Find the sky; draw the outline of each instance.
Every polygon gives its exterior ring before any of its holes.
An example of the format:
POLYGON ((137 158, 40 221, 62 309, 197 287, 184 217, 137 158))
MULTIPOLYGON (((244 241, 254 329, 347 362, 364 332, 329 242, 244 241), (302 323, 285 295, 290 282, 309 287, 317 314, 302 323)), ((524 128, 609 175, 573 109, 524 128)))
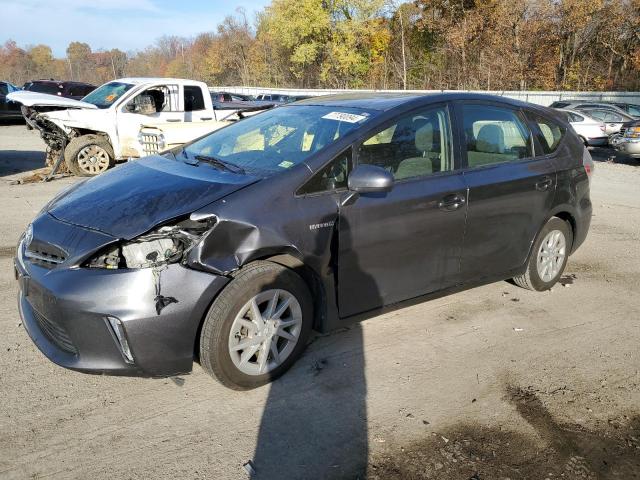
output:
POLYGON ((0 44, 10 39, 16 41, 20 47, 44 43, 51 47, 55 56, 63 57, 70 41, 80 41, 88 43, 93 50, 116 48, 129 52, 142 49, 151 44, 162 35, 174 35, 191 37, 203 32, 214 31, 217 25, 225 16, 234 14, 237 8, 244 8, 251 22, 254 14, 268 4, 268 0, 64 0, 0 0, 0 15, 2 19, 0 33, 0 44))

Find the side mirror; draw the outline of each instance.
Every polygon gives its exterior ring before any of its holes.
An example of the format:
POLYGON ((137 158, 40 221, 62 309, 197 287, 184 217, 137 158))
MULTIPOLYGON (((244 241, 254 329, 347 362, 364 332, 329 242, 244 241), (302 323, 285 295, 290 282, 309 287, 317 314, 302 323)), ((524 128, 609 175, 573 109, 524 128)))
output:
POLYGON ((356 167, 351 173, 348 178, 348 186, 349 190, 360 193, 388 192, 393 188, 394 180, 393 174, 379 166, 364 164, 356 167))
POLYGON ((127 112, 132 113, 136 113, 138 108, 137 109, 137 105, 132 101, 128 103, 125 108, 127 112))

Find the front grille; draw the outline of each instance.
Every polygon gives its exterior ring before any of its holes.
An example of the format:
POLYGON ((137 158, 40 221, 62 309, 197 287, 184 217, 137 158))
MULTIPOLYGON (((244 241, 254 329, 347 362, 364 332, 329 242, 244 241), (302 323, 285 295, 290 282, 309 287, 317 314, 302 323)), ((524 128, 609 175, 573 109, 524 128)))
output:
POLYGON ((65 351, 72 354, 77 355, 78 351, 63 327, 48 319, 46 317, 35 310, 33 310, 35 318, 41 330, 49 340, 56 344, 60 348, 65 351))
POLYGON ((164 149, 165 145, 164 137, 161 132, 157 134, 153 133, 144 133, 142 131, 139 135, 139 142, 142 146, 144 152, 148 155, 154 154, 158 153, 164 149))

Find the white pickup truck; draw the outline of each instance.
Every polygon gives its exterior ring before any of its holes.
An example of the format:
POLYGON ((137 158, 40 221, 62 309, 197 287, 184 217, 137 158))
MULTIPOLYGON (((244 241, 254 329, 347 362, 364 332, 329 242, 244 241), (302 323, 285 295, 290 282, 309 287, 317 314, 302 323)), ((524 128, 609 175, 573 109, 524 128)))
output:
MULTIPOLYGON (((190 141, 229 123, 236 110, 214 108, 208 87, 202 82, 182 79, 162 78, 124 78, 105 83, 80 101, 57 96, 25 91, 10 93, 9 99, 22 104, 22 113, 29 125, 39 130, 47 146, 47 164, 52 166, 55 172, 63 160, 70 173, 81 176, 92 176, 104 172, 117 161, 140 157, 173 147, 190 141)), ((264 109, 271 106, 260 106, 248 110, 264 109)))

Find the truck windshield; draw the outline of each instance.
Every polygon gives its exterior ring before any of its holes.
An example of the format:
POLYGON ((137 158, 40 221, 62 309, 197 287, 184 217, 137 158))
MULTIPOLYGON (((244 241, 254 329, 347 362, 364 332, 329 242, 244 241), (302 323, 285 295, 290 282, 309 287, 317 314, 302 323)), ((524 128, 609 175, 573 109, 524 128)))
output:
POLYGON ((102 109, 108 108, 119 98, 135 85, 121 82, 110 82, 101 86, 84 97, 82 101, 93 104, 102 109))
POLYGON ((360 126, 377 113, 372 110, 332 106, 293 105, 277 108, 249 117, 213 133, 185 147, 182 155, 193 160, 197 156, 210 156, 247 171, 260 175, 269 175, 286 170, 302 162, 308 157, 326 147, 360 126))

